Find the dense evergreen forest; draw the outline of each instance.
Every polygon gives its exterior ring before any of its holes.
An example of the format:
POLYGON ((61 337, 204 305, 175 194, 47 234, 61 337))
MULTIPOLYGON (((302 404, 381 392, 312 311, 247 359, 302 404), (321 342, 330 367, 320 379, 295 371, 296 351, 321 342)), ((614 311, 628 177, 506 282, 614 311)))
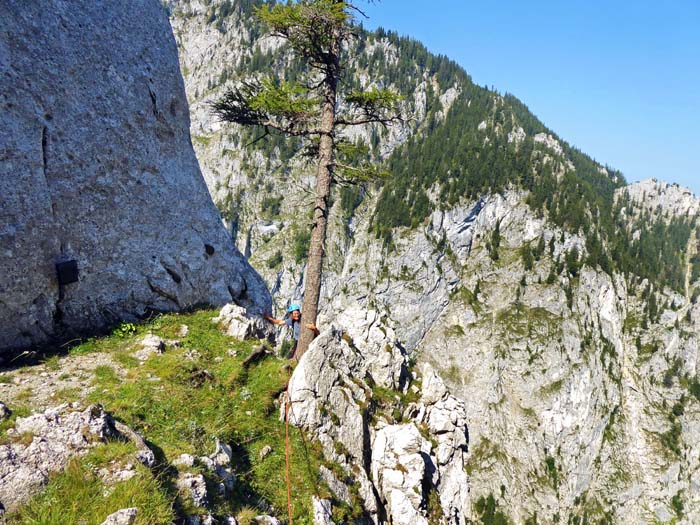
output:
MULTIPOLYGON (((370 133, 370 153, 375 161, 383 163, 390 176, 375 189, 379 194, 372 221, 373 231, 390 246, 392 237, 398 227, 414 228, 424 223, 436 205, 446 209, 460 202, 472 201, 485 194, 520 188, 528 192, 528 203, 537 213, 546 215, 553 223, 570 231, 584 234, 587 239, 587 256, 579 262, 598 267, 607 272, 618 271, 648 279, 658 286, 684 291, 686 274, 685 252, 695 224, 695 218, 667 218, 629 212, 635 205, 625 196, 615 201, 615 191, 626 184, 620 172, 602 166, 549 131, 516 97, 476 85, 462 68, 445 56, 431 54, 421 43, 382 28, 370 33, 358 25, 357 37, 345 52, 344 83, 347 90, 359 87, 361 77, 368 77, 396 90, 406 99, 409 116, 413 110, 413 95, 422 85, 426 92, 427 111, 422 121, 412 123, 416 128, 407 141, 398 147, 386 158, 380 158, 379 144, 387 132, 376 126, 370 133), (439 94, 452 87, 460 92, 444 116, 439 94), (561 145, 559 150, 536 138, 537 134, 550 136, 561 145), (428 197, 437 191, 438 205, 428 197)), ((263 31, 252 13, 262 0, 227 1, 211 8, 208 21, 224 32, 224 19, 233 14, 244 17, 250 32, 250 53, 224 72, 216 84, 257 74, 270 75, 293 80, 302 73, 284 53, 263 52, 256 43, 263 31)), ((258 141, 264 130, 241 129, 241 143, 249 144, 282 166, 303 148, 303 143, 272 134, 258 141)), ((343 214, 349 218, 362 200, 363 192, 349 187, 340 190, 343 214)))

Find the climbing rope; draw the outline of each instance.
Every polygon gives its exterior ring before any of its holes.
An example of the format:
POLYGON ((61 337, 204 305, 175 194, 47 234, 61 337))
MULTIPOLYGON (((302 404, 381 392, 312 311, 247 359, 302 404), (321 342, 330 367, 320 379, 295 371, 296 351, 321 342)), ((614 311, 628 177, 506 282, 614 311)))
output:
MULTIPOLYGON (((290 368, 289 373, 289 379, 285 391, 285 448, 286 476, 288 507, 289 525, 293 525, 293 511, 291 499, 290 461, 289 415, 290 413, 294 416, 296 421, 298 421, 295 415, 289 393, 289 382, 291 379, 292 372, 290 368)), ((311 464, 309 460, 309 452, 303 430, 299 428, 299 433, 304 451, 304 455, 309 475, 312 480, 315 478, 311 464)), ((320 498, 317 482, 313 482, 315 496, 320 498)))
POLYGON ((289 414, 290 402, 288 386, 287 387, 285 397, 285 452, 286 474, 287 495, 288 503, 288 509, 289 525, 293 525, 293 513, 291 497, 290 465, 290 450, 289 427, 289 414))

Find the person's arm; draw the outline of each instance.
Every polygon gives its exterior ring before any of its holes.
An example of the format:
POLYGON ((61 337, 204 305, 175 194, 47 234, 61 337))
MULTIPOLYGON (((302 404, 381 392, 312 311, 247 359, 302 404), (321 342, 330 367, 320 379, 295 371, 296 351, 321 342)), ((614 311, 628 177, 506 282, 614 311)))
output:
POLYGON ((306 327, 307 328, 313 331, 316 336, 317 336, 321 333, 320 332, 316 326, 313 324, 309 323, 305 325, 306 327))
POLYGON ((265 312, 262 315, 264 319, 276 325, 279 325, 284 324, 286 323, 282 320, 276 319, 271 316, 265 312))

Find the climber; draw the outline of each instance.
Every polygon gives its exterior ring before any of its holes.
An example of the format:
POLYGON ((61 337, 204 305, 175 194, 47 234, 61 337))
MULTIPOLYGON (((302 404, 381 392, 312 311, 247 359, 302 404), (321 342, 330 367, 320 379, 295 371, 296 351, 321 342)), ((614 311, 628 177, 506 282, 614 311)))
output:
MULTIPOLYGON (((288 308, 286 315, 282 320, 276 319, 267 313, 263 313, 263 317, 270 322, 277 325, 286 325, 293 330, 292 331, 294 342, 291 352, 290 360, 295 360, 295 355, 301 327, 301 307, 297 304, 292 303, 288 308)), ((319 333, 318 328, 313 324, 308 323, 303 325, 314 332, 316 337, 319 333)))

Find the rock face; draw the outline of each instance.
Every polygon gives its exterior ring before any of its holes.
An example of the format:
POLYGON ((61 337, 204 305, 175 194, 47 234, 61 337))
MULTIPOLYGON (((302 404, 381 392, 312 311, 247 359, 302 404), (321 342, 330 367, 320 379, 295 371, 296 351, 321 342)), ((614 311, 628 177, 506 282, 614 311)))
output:
POLYGON ((421 513, 420 509, 423 500, 422 487, 426 466, 421 453, 422 438, 415 424, 405 424, 403 425, 391 425, 380 429, 377 433, 372 451, 372 475, 386 503, 387 513, 393 525, 428 525, 428 521, 421 513))
POLYGON ((49 474, 62 469, 72 456, 83 454, 96 445, 108 439, 122 437, 113 420, 100 406, 94 405, 83 411, 72 410, 69 406, 64 405, 24 418, 17 418, 15 428, 9 431, 10 443, 0 446, 0 502, 5 508, 12 510, 46 483, 49 474))
MULTIPOLYGON (((584 262, 577 273, 566 269, 567 254, 576 252, 586 261, 589 243, 584 230, 565 231, 527 205, 529 195, 515 187, 498 194, 485 193, 447 208, 437 186, 426 193, 434 213, 419 226, 394 229, 390 248, 377 238, 373 226, 376 198, 368 196, 349 216, 338 197, 330 214, 319 327, 342 326, 362 356, 322 338, 318 341, 329 353, 314 363, 332 379, 313 381, 319 370, 296 370, 300 405, 293 404, 300 423, 311 428, 330 456, 360 467, 355 474, 369 513, 374 500, 376 518, 389 511, 389 485, 376 482, 368 465, 354 458, 373 449, 357 444, 357 428, 364 428, 369 439, 381 428, 363 424, 363 391, 349 378, 369 375, 391 386, 395 372, 383 365, 396 361, 372 341, 386 329, 420 365, 430 364, 455 397, 429 386, 429 373, 423 369, 423 380, 424 410, 412 406, 399 424, 431 427, 435 438, 433 462, 441 480, 440 499, 443 515, 451 515, 447 502, 473 522, 487 521, 482 512, 490 501, 514 523, 595 523, 699 522, 700 422, 700 272, 697 265, 700 234, 695 226, 685 254, 688 268, 685 286, 672 291, 631 275, 621 275, 584 262), (438 428, 460 427, 462 419, 469 424, 470 453, 460 448, 444 463, 465 432, 443 437, 438 428), (327 398, 340 425, 320 408, 327 398), (499 227, 499 258, 489 248, 499 227), (522 256, 527 250, 539 253, 527 268, 522 256), (651 295, 659 313, 651 316, 651 295)), ((290 249, 307 224, 298 211, 305 205, 310 172, 296 159, 287 160, 279 148, 242 147, 246 142, 235 127, 224 127, 206 111, 208 103, 245 73, 258 55, 275 46, 274 39, 256 38, 252 25, 238 12, 222 18, 222 1, 171 0, 172 12, 192 115, 192 130, 209 189, 222 208, 240 201, 231 223, 239 245, 268 282, 278 309, 283 310, 290 300, 302 302, 303 264, 290 249)), ((652 180, 618 189, 615 198, 626 205, 621 214, 633 232, 652 220, 698 216, 699 202, 689 191, 652 180)), ((533 147, 536 154, 561 178, 578 170, 554 132, 533 132, 506 111, 502 116, 474 124, 483 139, 533 147)), ((419 134, 426 114, 422 86, 432 85, 442 101, 449 101, 448 90, 415 71, 408 76, 418 79, 410 109, 416 124, 407 131, 419 134)), ((377 38, 360 52, 369 58, 380 48, 388 68, 401 54, 388 40, 377 38)), ((352 498, 335 472, 320 472, 338 501, 352 498)), ((401 142, 391 135, 378 139, 380 157, 401 142)), ((619 176, 600 165, 597 170, 616 184, 619 176)), ((502 98, 493 93, 493 108, 505 109, 502 98)), ((596 230, 595 212, 589 224, 596 230)))
POLYGON ((653 179, 649 179, 627 186, 617 191, 617 197, 626 194, 629 200, 644 211, 651 213, 664 213, 674 216, 690 216, 700 214, 700 200, 688 189, 675 184, 671 184, 653 179))
POLYGON ((0 128, 0 276, 0 350, 40 343, 67 332, 89 330, 125 318, 137 316, 148 310, 175 310, 200 303, 223 304, 232 300, 251 309, 267 308, 270 299, 265 284, 234 247, 209 196, 190 142, 188 107, 178 65, 176 45, 164 9, 157 0, 131 0, 113 5, 84 0, 68 6, 58 0, 35 4, 12 0, 0 4, 0 128))
MULTIPOLYGON (((301 359, 289 382, 289 419, 292 424, 305 428, 320 442, 326 459, 338 465, 352 481, 357 496, 353 496, 347 485, 328 469, 322 469, 321 475, 338 501, 348 502, 358 496, 368 518, 377 524, 387 522, 397 525, 427 525, 435 520, 452 525, 465 525, 469 509, 467 476, 464 470, 468 439, 464 404, 449 394, 444 384, 428 365, 415 377, 422 378, 423 389, 420 399, 405 406, 401 392, 420 392, 418 378, 409 386, 404 353, 399 349, 391 331, 370 312, 363 318, 370 321, 369 326, 386 335, 382 345, 378 338, 352 339, 347 331, 334 328, 320 335, 301 359), (429 506, 432 495, 437 495, 438 505, 429 506), (378 353, 393 356, 379 360, 378 353)), ((355 333, 373 333, 358 318, 355 333)))

